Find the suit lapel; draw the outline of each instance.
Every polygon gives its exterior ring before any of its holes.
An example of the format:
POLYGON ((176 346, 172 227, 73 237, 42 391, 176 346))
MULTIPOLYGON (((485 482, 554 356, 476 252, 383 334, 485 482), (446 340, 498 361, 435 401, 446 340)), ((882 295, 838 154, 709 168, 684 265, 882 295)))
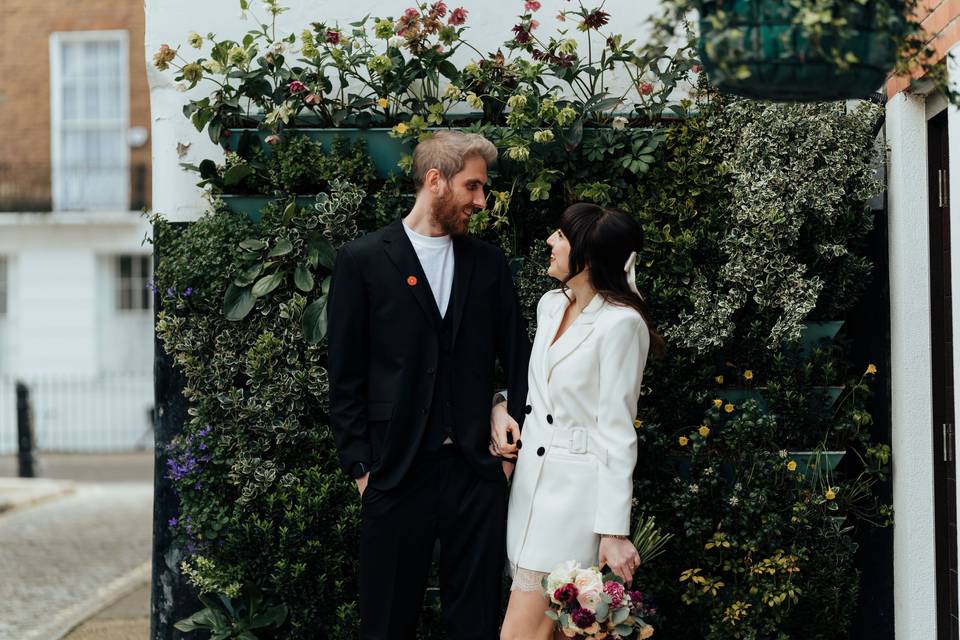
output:
POLYGON ((435 299, 414 248, 402 225, 402 220, 397 220, 386 228, 383 238, 383 245, 385 251, 399 273, 397 284, 409 290, 425 313, 434 328, 439 330, 439 326, 441 321, 435 299), (411 275, 415 280, 411 280, 411 275))
MULTIPOLYGON (((599 294, 595 294, 593 299, 574 321, 553 345, 548 347, 546 354, 547 367, 546 378, 549 383, 554 368, 564 359, 576 350, 579 345, 592 333, 598 312, 603 303, 603 299, 599 294)), ((563 317, 563 311, 566 307, 566 300, 556 313, 557 319, 552 323, 553 330, 548 339, 552 339, 563 317)))
POLYGON ((455 236, 453 240, 454 260, 454 280, 452 296, 453 328, 452 340, 455 343, 467 300, 472 273, 474 268, 475 256, 469 245, 468 241, 464 238, 455 236))

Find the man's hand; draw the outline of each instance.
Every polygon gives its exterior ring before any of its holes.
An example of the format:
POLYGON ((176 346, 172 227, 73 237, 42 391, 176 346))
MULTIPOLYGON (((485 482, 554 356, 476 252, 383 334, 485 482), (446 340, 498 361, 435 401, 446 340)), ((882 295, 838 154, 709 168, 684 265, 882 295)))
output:
POLYGON ((366 489, 369 477, 369 472, 354 480, 356 484, 361 497, 366 489))
POLYGON ((599 567, 607 566, 618 576, 622 579, 628 588, 631 584, 633 575, 640 565, 639 554, 630 540, 611 536, 602 536, 599 549, 599 567))
POLYGON ((520 431, 518 423, 507 412, 505 401, 494 406, 491 411, 490 422, 491 431, 490 440, 490 451, 492 455, 510 460, 516 460, 519 447, 519 441, 520 431), (508 443, 507 438, 508 433, 512 434, 513 444, 508 443))

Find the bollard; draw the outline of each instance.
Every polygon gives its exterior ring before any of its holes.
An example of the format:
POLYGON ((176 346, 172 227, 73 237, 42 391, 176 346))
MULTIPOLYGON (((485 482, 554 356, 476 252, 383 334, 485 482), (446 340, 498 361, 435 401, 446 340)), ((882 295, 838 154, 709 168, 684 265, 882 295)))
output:
POLYGON ((32 413, 29 396, 29 389, 25 383, 19 380, 16 384, 18 443, 18 476, 24 478, 35 478, 34 443, 32 413))

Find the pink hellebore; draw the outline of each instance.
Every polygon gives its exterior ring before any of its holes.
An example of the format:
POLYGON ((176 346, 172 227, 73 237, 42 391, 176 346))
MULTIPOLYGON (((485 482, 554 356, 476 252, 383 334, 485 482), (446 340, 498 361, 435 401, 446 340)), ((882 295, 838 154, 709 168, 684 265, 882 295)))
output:
POLYGON ((467 17, 468 11, 462 7, 458 7, 452 11, 450 16, 448 20, 448 24, 455 26, 463 25, 467 17))
POLYGON ((444 17, 447 12, 447 6, 442 0, 433 4, 430 10, 433 15, 440 17, 444 17))
POLYGON ((524 5, 524 10, 527 12, 533 12, 538 11, 541 7, 541 3, 536 0, 528 0, 524 5))

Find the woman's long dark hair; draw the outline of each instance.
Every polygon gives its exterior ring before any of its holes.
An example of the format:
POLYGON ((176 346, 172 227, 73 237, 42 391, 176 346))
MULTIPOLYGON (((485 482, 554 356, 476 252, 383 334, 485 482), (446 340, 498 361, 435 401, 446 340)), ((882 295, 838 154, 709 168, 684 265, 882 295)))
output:
POLYGON ((616 305, 631 307, 641 314, 650 332, 650 353, 653 358, 661 358, 665 351, 665 342, 653 326, 647 306, 643 299, 629 288, 624 271, 624 266, 631 252, 641 250, 643 245, 643 230, 638 221, 631 216, 618 210, 589 203, 577 203, 568 207, 561 215, 559 226, 570 245, 568 276, 563 285, 565 290, 567 281, 588 267, 590 282, 599 295, 606 301, 616 305))

